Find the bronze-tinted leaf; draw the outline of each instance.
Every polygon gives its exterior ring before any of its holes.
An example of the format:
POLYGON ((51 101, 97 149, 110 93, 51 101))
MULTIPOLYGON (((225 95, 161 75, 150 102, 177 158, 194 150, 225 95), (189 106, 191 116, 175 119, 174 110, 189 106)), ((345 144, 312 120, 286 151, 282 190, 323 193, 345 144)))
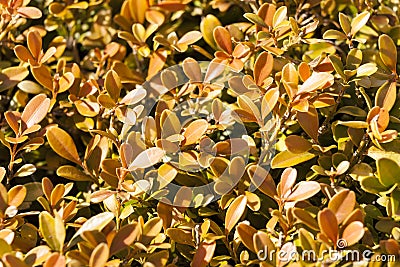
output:
POLYGON ((54 252, 48 257, 43 265, 43 267, 65 267, 66 265, 66 260, 65 256, 64 256, 57 252, 54 252))
POLYGON ((353 211, 356 201, 355 193, 352 191, 348 190, 344 190, 331 197, 333 198, 329 201, 328 208, 330 209, 335 213, 337 220, 339 224, 343 222, 349 214, 353 211))
POLYGON ((108 260, 109 256, 109 249, 106 243, 100 243, 92 252, 89 262, 89 267, 104 267, 106 264, 108 260))
POLYGON ((236 228, 237 233, 242 243, 249 249, 254 252, 258 252, 255 250, 253 239, 254 236, 257 232, 257 230, 253 227, 249 225, 244 222, 240 222, 236 228))
POLYGON ((139 232, 139 226, 135 223, 131 224, 128 224, 123 226, 117 233, 114 237, 110 247, 110 255, 116 254, 117 253, 125 248, 129 246, 137 239, 139 232))
POLYGON ((52 91, 53 89, 53 79, 51 75, 50 71, 47 66, 43 65, 32 67, 31 66, 31 70, 32 74, 37 81, 38 82, 43 86, 48 89, 52 91))
POLYGON ((231 36, 228 30, 225 28, 221 26, 219 26, 215 28, 213 33, 215 41, 219 48, 220 48, 229 54, 232 54, 233 50, 232 47, 231 36))
POLYGON ((129 170, 135 170, 139 168, 143 168, 144 169, 154 165, 155 164, 159 162, 163 158, 165 154, 164 150, 157 147, 152 147, 140 153, 133 161, 129 166, 129 170))
POLYGON ((191 266, 196 267, 206 267, 211 261, 216 247, 216 243, 217 242, 213 241, 210 243, 202 242, 197 249, 196 253, 193 258, 191 265, 191 266))
POLYGON ((318 213, 318 223, 321 230, 322 235, 323 234, 331 240, 335 246, 338 239, 338 223, 335 215, 330 209, 326 208, 324 209, 318 213))
POLYGON ((296 181, 297 175, 297 170, 293 168, 286 168, 283 172, 281 176, 281 182, 279 183, 277 188, 278 194, 280 198, 286 198, 290 192, 296 181))
POLYGON ((143 227, 142 234, 142 243, 144 244, 148 244, 161 232, 163 224, 162 219, 159 217, 155 217, 146 222, 143 227))
POLYGON ((49 143, 52 149, 59 155, 64 158, 76 163, 80 165, 81 163, 75 144, 71 136, 65 131, 60 128, 56 127, 52 127, 47 130, 47 131, 46 135, 49 143))
POLYGON ((351 223, 344 229, 342 236, 342 239, 346 240, 346 242, 347 246, 351 246, 355 244, 363 237, 365 232, 364 227, 362 222, 358 221, 355 221, 351 223))
POLYGON ((385 109, 385 110, 390 111, 394 105, 397 97, 396 82, 391 82, 387 81, 389 82, 384 83, 378 90, 375 97, 375 105, 385 109))
POLYGON ((273 68, 273 64, 274 60, 272 55, 267 52, 263 52, 259 55, 258 56, 254 66, 254 74, 255 81, 257 85, 261 86, 264 81, 270 74, 273 68))
POLYGON ((248 173, 250 177, 252 182, 259 190, 273 199, 277 195, 276 186, 274 181, 270 173, 259 165, 253 165, 248 168, 248 173))
POLYGON ((293 135, 289 135, 285 140, 285 144, 287 148, 287 150, 291 152, 292 153, 296 153, 294 154, 306 152, 310 150, 312 146, 312 144, 301 136, 293 135))
POLYGON ((19 59, 24 62, 34 62, 35 59, 34 59, 32 55, 29 51, 28 49, 21 45, 16 45, 14 49, 14 52, 18 58, 19 59))
POLYGON ((25 107, 24 111, 22 112, 21 119, 25 124, 25 126, 27 129, 43 120, 47 113, 50 107, 50 99, 46 97, 47 96, 43 94, 39 94, 31 99, 25 107))
POLYGON ((17 10, 18 13, 21 17, 33 19, 37 19, 41 18, 42 14, 41 10, 35 7, 30 6, 28 7, 24 6, 26 7, 19 7, 17 10))
POLYGON ((17 185, 10 189, 8 193, 8 205, 11 206, 19 207, 25 199, 27 191, 26 187, 22 185, 17 185))
POLYGON ((63 165, 65 166, 60 166, 57 170, 57 175, 70 180, 75 181, 93 181, 91 177, 83 172, 77 168, 73 166, 67 165, 63 165))
POLYGON ((312 181, 300 181, 293 189, 293 190, 287 199, 287 201, 301 201, 310 198, 319 192, 321 188, 318 182, 312 181))
POLYGON ((42 49, 42 39, 38 31, 31 31, 28 33, 27 40, 28 47, 32 55, 36 60, 39 59, 40 54, 42 49))
POLYGON ((118 75, 114 70, 109 70, 111 71, 108 71, 105 77, 105 89, 106 89, 108 93, 115 102, 117 101, 120 94, 121 88, 122 88, 122 84, 118 75))
POLYGON ((317 141, 318 135, 319 124, 318 113, 314 106, 310 106, 308 110, 308 112, 297 112, 297 118, 300 125, 308 135, 316 141, 317 141))
POLYGON ((240 219, 243 214, 245 211, 247 203, 247 199, 245 195, 240 195, 232 202, 227 210, 225 218, 225 229, 227 233, 229 233, 240 219))

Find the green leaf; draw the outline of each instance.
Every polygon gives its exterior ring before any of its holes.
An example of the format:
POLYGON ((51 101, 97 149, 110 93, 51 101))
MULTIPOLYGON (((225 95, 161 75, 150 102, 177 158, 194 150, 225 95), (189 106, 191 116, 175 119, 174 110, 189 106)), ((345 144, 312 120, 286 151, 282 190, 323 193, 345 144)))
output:
POLYGON ((396 82, 393 82, 387 81, 379 88, 375 96, 375 106, 378 106, 387 110, 388 111, 390 111, 394 105, 396 101, 397 96, 396 87, 396 82))
POLYGON ((396 73, 397 55, 397 48, 395 44, 391 38, 388 35, 384 34, 380 36, 378 41, 379 45, 379 53, 382 60, 387 67, 394 73, 396 73))
POLYGON ((367 63, 362 65, 357 68, 357 77, 369 76, 375 73, 376 72, 378 68, 377 68, 375 63, 367 63))
POLYGON ((60 166, 57 170, 57 175, 70 180, 75 181, 93 181, 91 177, 83 172, 77 168, 73 166, 67 165, 63 165, 65 166, 60 166))
POLYGON ((328 39, 339 40, 343 40, 347 39, 347 36, 343 33, 339 31, 331 29, 324 32, 323 37, 323 39, 328 39))
POLYGON ((351 23, 351 35, 353 36, 368 22, 370 15, 371 14, 367 11, 365 11, 361 13, 354 18, 351 23))
POLYGON ((246 13, 245 12, 244 17, 247 19, 255 24, 256 24, 262 27, 266 27, 267 28, 268 26, 264 21, 262 18, 257 15, 253 13, 246 13))
POLYGON ((57 214, 55 218, 46 211, 42 211, 39 216, 39 224, 40 230, 46 242, 53 250, 57 251, 61 251, 64 244, 65 237, 66 233, 64 224, 60 216, 57 214))
POLYGON ((280 168, 284 168, 294 166, 301 163, 305 162, 315 157, 317 155, 307 152, 305 152, 297 154, 292 153, 286 150, 279 153, 273 158, 271 162, 271 166, 273 169, 280 168))
POLYGON ((389 187, 395 184, 396 183, 400 183, 400 168, 398 164, 394 161, 390 159, 384 158, 380 158, 382 159, 377 160, 377 171, 378 177, 381 183, 385 186, 389 187))
POLYGON ((213 32, 216 27, 222 25, 218 19, 214 15, 210 14, 209 14, 201 21, 200 26, 200 30, 203 36, 203 38, 214 50, 218 49, 216 44, 214 40, 213 32))

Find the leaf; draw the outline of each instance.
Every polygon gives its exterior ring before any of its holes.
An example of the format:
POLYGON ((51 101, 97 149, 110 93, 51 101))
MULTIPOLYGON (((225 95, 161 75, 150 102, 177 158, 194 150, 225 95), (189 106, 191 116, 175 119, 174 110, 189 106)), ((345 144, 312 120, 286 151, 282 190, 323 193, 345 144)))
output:
POLYGON ((66 235, 65 228, 64 224, 60 216, 57 214, 55 218, 46 211, 42 211, 39 216, 39 224, 40 230, 46 242, 53 250, 57 251, 61 251, 64 245, 65 235, 66 235))
POLYGON ((57 170, 57 175, 70 180, 75 181, 93 181, 93 179, 88 175, 83 172, 77 168, 73 166, 67 165, 63 165, 65 166, 60 166, 57 170))
POLYGON ((349 190, 342 190, 331 198, 329 202, 328 207, 330 209, 335 213, 337 220, 339 224, 342 223, 353 210, 355 206, 356 202, 356 197, 354 192, 349 190))
POLYGON ((65 267, 66 265, 66 260, 65 256, 64 256, 57 252, 55 252, 53 253, 47 257, 46 261, 43 265, 43 267, 65 267))
POLYGON ((288 151, 295 154, 302 153, 309 151, 312 147, 312 144, 301 136, 293 135, 289 135, 285 140, 285 144, 288 151))
POLYGON ((277 190, 280 198, 285 199, 291 191, 292 188, 296 181, 297 175, 297 170, 293 168, 286 168, 283 172, 281 176, 281 181, 278 185, 277 190))
POLYGON ((256 253, 253 240, 254 235, 257 233, 257 230, 253 227, 249 225, 244 222, 240 222, 236 228, 237 233, 241 241, 247 248, 256 253))
POLYGON ((321 230, 322 235, 323 234, 327 237, 333 242, 334 246, 336 246, 336 242, 338 238, 338 223, 335 215, 330 209, 326 208, 324 209, 318 213, 318 223, 321 230))
POLYGON ((323 39, 331 39, 339 41, 342 40, 346 40, 347 38, 347 36, 343 33, 339 31, 331 29, 330 29, 326 31, 325 31, 323 35, 323 39))
POLYGON ((309 106, 308 112, 297 112, 297 118, 300 125, 307 134, 317 142, 318 136, 319 122, 317 110, 313 106, 309 106))
POLYGON ((32 55, 27 48, 21 45, 18 45, 14 47, 14 52, 18 59, 24 62, 34 61, 34 59, 32 55))
POLYGON ((135 170, 139 168, 144 169, 154 165, 155 164, 161 161, 165 154, 164 150, 157 147, 152 147, 140 153, 133 161, 129 166, 128 168, 130 171, 135 170))
POLYGON ((293 214, 296 218, 298 220, 302 223, 313 229, 318 231, 319 229, 318 223, 316 219, 307 211, 303 209, 299 208, 294 208, 293 210, 293 214))
POLYGON ((351 25, 350 20, 348 16, 340 12, 339 15, 339 22, 343 31, 347 36, 350 33, 351 29, 351 25))
POLYGON ((262 100, 261 107, 261 111, 262 119, 265 119, 269 113, 270 113, 277 103, 279 98, 279 89, 277 88, 270 88, 265 94, 262 100))
MULTIPOLYGON (((27 37, 27 43, 29 50, 34 58, 34 59, 38 60, 42 49, 42 39, 38 31, 29 31, 27 37)), ((33 63, 32 61, 31 65, 33 63)))
POLYGON ((142 243, 146 245, 151 243, 150 242, 162 231, 163 222, 161 218, 159 217, 155 217, 151 219, 144 224, 142 232, 142 243))
POLYGON ((385 109, 385 110, 390 111, 394 105, 396 101, 397 96, 396 87, 396 82, 391 82, 387 81, 380 87, 376 93, 375 98, 375 106, 378 106, 385 109))
POLYGON ((28 265, 18 258, 10 253, 9 254, 5 254, 2 258, 2 261, 7 265, 5 266, 14 267, 28 267, 28 265))
POLYGON ((386 158, 381 158, 376 161, 377 168, 377 175, 378 177, 380 182, 385 186, 389 187, 397 183, 400 183, 400 168, 398 164, 394 161, 390 159, 386 158))
POLYGON ((273 28, 277 28, 286 18, 287 12, 287 7, 285 6, 280 6, 276 11, 273 17, 273 21, 272 24, 273 28))
POLYGON ((214 39, 219 48, 223 50, 229 54, 232 54, 233 51, 232 48, 231 36, 228 30, 225 28, 221 26, 219 26, 215 28, 213 33, 214 37, 214 39))
POLYGON ((137 238, 139 234, 140 229, 136 222, 132 224, 128 224, 123 226, 117 233, 114 237, 111 244, 110 249, 110 255, 113 255, 117 253, 131 245, 137 238))
POLYGON ((39 94, 34 97, 29 101, 25 107, 24 111, 22 112, 21 119, 25 124, 26 128, 28 128, 28 129, 32 126, 38 123, 44 119, 50 107, 50 99, 46 97, 47 96, 43 94, 39 94))
POLYGON ((200 30, 202 34, 204 40, 215 50, 217 50, 217 45, 215 41, 214 40, 213 32, 216 27, 221 26, 221 24, 217 17, 211 14, 208 14, 207 16, 203 18, 200 24, 200 30))
POLYGON ((259 190, 271 198, 274 199, 275 196, 277 196, 277 192, 275 183, 270 173, 259 165, 253 165, 248 168, 248 174, 250 177, 252 182, 256 187, 259 190))
POLYGON ((255 62, 254 69, 254 74, 253 74, 255 81, 257 85, 261 86, 264 81, 270 74, 273 68, 273 65, 274 61, 273 57, 270 53, 263 51, 257 58, 255 62))
POLYGON ((243 16, 250 21, 257 25, 262 27, 267 28, 268 26, 262 18, 256 14, 252 13, 245 13, 243 16))
POLYGON ((122 104, 129 105, 133 105, 141 101, 147 95, 147 91, 145 89, 139 88, 131 91, 124 96, 120 102, 122 104))
POLYGON ((351 246, 355 244, 363 237, 365 232, 364 227, 362 222, 358 221, 353 221, 355 222, 352 222, 347 226, 343 232, 342 237, 342 239, 346 240, 346 242, 347 246, 351 246))
POLYGON ((70 135, 65 131, 60 128, 56 127, 52 127, 47 130, 46 135, 49 143, 51 147, 57 154, 66 159, 76 163, 80 165, 82 164, 80 159, 74 142, 70 135))
POLYGON ((229 233, 240 219, 244 212, 246 208, 247 203, 247 199, 245 195, 240 195, 232 202, 227 210, 225 218, 225 229, 226 233, 229 233))
POLYGON ((122 88, 122 84, 118 75, 114 70, 109 70, 105 76, 105 88, 112 99, 116 102, 118 101, 118 98, 120 94, 120 92, 122 88))
POLYGON ((321 89, 327 84, 333 84, 333 82, 334 78, 332 74, 324 72, 313 72, 309 78, 301 85, 299 91, 296 93, 299 94, 306 93, 315 91, 316 90, 321 89))
POLYGON ((177 243, 182 244, 193 246, 195 246, 195 244, 193 240, 193 236, 191 231, 186 231, 182 229, 176 228, 170 228, 166 230, 166 235, 172 240, 177 243))
POLYGON ((42 17, 42 13, 41 10, 35 7, 30 6, 28 7, 24 6, 17 8, 17 12, 21 17, 33 19, 38 19, 42 17))
POLYGON ((184 141, 184 145, 189 145, 194 144, 199 141, 199 140, 206 132, 208 128, 208 122, 204 119, 199 119, 190 123, 187 127, 184 133, 185 140, 184 141))
POLYGON ((211 261, 216 247, 216 243, 217 242, 213 241, 210 243, 202 242, 197 249, 196 254, 195 254, 191 263, 191 266, 196 267, 206 267, 211 261))
POLYGON ((89 267, 104 267, 106 264, 108 260, 109 256, 109 249, 106 243, 100 243, 100 244, 96 246, 94 250, 92 251, 89 262, 89 267))
POLYGON ((36 80, 38 82, 43 86, 51 91, 53 91, 53 79, 51 74, 50 71, 46 65, 42 64, 43 65, 32 67, 31 66, 31 70, 32 74, 36 80))
POLYGON ((318 182, 312 181, 302 181, 295 185, 292 192, 287 199, 287 201, 301 201, 310 198, 319 192, 321 188, 318 182))
POLYGON ((305 152, 297 154, 292 153, 286 150, 281 152, 280 152, 276 155, 274 157, 271 162, 271 166, 273 169, 291 167, 309 160, 315 157, 317 155, 307 152, 305 152))
POLYGON ((357 77, 369 76, 375 73, 378 69, 375 63, 367 63, 362 65, 357 68, 357 77))
POLYGON ((73 246, 79 242, 81 240, 82 240, 80 236, 83 232, 88 231, 92 231, 96 230, 101 231, 107 224, 111 222, 115 215, 111 212, 104 212, 99 214, 98 214, 88 219, 79 229, 73 236, 69 242, 67 247, 69 248, 73 246))
POLYGON ((9 67, 2 70, 0 74, 0 92, 12 88, 27 77, 29 75, 29 71, 26 67, 22 66, 17 66, 15 67, 9 67))
POLYGON ((27 193, 27 190, 25 186, 21 185, 16 185, 18 186, 15 186, 8 191, 8 205, 11 206, 19 207, 21 205, 25 198, 27 193))
POLYGON ((392 73, 396 73, 397 55, 397 48, 395 44, 392 39, 388 35, 384 34, 380 36, 378 40, 379 48, 379 53, 381 58, 384 63, 392 72, 392 73))
POLYGON ((35 165, 31 164, 24 164, 24 165, 20 167, 14 175, 16 177, 25 177, 33 174, 34 172, 35 174, 36 169, 35 165))
POLYGON ((361 13, 354 18, 351 23, 351 30, 350 32, 353 37, 368 21, 370 16, 370 13, 367 11, 365 11, 361 13))

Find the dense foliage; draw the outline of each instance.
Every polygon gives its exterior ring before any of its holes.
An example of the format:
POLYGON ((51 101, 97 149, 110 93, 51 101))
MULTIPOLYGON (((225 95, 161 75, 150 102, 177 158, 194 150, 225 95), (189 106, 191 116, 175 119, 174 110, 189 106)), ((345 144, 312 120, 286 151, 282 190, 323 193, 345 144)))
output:
POLYGON ((352 265, 355 260, 362 266, 399 266, 400 248, 400 99, 398 95, 397 48, 400 43, 400 8, 398 0, 304 0, 284 1, 240 0, 84 0, 0 0, 0 99, 1 104, 0 171, 0 266, 190 266, 313 266, 352 265))

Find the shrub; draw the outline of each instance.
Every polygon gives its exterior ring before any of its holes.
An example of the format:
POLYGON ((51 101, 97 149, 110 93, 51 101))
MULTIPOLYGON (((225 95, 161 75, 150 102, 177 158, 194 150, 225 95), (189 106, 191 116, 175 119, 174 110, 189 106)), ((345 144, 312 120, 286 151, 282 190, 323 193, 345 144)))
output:
POLYGON ((400 255, 400 142, 398 137, 400 109, 398 96, 397 47, 400 42, 399 6, 396 0, 372 1, 340 1, 182 0, 44 1, 0 0, 0 39, 1 162, 0 175, 0 266, 219 266, 350 265, 357 262, 363 266, 397 266, 400 255))

